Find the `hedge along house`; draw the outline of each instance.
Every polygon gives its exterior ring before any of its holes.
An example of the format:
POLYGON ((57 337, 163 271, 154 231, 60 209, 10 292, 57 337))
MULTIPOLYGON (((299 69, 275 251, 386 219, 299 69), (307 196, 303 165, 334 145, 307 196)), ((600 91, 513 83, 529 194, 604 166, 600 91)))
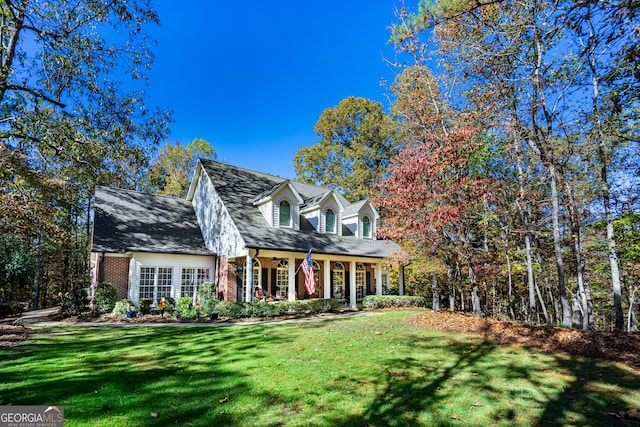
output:
MULTIPOLYGON (((378 213, 368 200, 351 203, 334 190, 294 181, 209 160, 200 160, 197 164, 187 198, 181 199, 99 187, 96 191, 94 230, 92 254, 93 283, 111 282, 119 289, 120 295, 138 303, 140 298, 151 298, 155 301, 164 296, 192 296, 201 282, 210 281, 217 283, 218 299, 230 301, 253 301, 258 287, 273 300, 290 300, 312 298, 336 298, 354 308, 366 294, 382 294, 389 285, 389 272, 383 264, 384 259, 402 249, 392 241, 375 239, 378 213), (300 266, 310 249, 312 254, 317 291, 309 296, 304 286, 304 275, 300 266)), ((399 287, 403 294, 403 268, 400 268, 399 287)))

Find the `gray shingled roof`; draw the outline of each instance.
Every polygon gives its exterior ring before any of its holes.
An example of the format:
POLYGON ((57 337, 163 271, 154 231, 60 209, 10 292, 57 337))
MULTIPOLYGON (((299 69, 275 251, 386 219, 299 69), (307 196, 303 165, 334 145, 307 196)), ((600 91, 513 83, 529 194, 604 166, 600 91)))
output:
POLYGON ((201 232, 191 202, 184 199, 152 195, 133 191, 96 186, 93 246, 92 251, 113 253, 120 250, 163 253, 214 255, 205 246, 201 232))
MULTIPOLYGON (((253 202, 257 196, 266 194, 286 179, 209 160, 200 160, 204 171, 210 178, 248 248, 258 248, 276 250, 306 252, 311 248, 317 253, 362 256, 381 258, 401 249, 396 243, 387 240, 361 239, 356 237, 319 233, 310 226, 306 226, 304 218, 301 219, 301 231, 284 228, 271 227, 253 202)), ((330 191, 329 189, 294 181, 289 181, 304 200, 315 199, 330 191)), ((344 197, 336 193, 346 207, 350 204, 344 197)))

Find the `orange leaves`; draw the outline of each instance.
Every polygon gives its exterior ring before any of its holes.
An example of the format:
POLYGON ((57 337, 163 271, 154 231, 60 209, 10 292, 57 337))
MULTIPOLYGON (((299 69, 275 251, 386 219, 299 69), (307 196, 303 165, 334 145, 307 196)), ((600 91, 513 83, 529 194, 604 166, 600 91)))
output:
POLYGON ((555 327, 544 325, 538 326, 478 317, 463 313, 442 311, 438 312, 424 312, 410 319, 411 323, 418 326, 447 331, 481 335, 502 343, 512 343, 539 348, 550 353, 561 351, 574 355, 590 357, 595 357, 622 362, 637 368, 640 364, 640 335, 632 333, 588 331, 555 327))
POLYGON ((407 237, 423 239, 427 236, 440 234, 441 229, 451 226, 457 227, 467 222, 476 206, 489 196, 490 181, 478 175, 474 168, 472 156, 481 146, 474 129, 460 129, 442 140, 431 139, 427 142, 405 150, 393 160, 388 178, 375 187, 376 195, 374 201, 382 210, 385 219, 381 229, 382 236, 400 238, 407 237))

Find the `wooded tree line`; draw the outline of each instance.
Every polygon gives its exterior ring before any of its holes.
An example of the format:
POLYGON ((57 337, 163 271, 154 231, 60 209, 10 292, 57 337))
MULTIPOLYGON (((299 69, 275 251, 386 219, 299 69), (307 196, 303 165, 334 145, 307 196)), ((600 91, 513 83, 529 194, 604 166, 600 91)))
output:
MULTIPOLYGON (((411 291, 431 297, 434 306, 523 320, 603 329, 633 327, 639 285, 640 261, 638 201, 638 91, 640 80, 640 52, 637 1, 474 1, 420 1, 416 8, 400 7, 391 37, 398 54, 398 74, 391 86, 390 120, 380 120, 377 135, 384 135, 388 153, 399 152, 377 174, 378 184, 368 188, 382 214, 381 236, 400 239, 413 256, 408 284, 411 291)), ((317 146, 338 153, 337 148, 354 152, 362 143, 349 135, 359 135, 354 112, 343 132, 323 127, 316 129, 322 141, 317 146)), ((307 170, 312 158, 331 161, 327 154, 315 155, 313 149, 304 149, 296 158, 297 171, 307 170)), ((347 112, 350 99, 331 109, 347 112)), ((355 170, 358 162, 345 160, 355 170)))
POLYGON ((216 157, 208 142, 197 139, 186 146, 168 143, 160 148, 160 142, 167 140, 171 111, 146 106, 145 86, 153 58, 146 30, 160 21, 149 0, 110 1, 92 0, 55 0, 44 2, 32 0, 0 0, 0 302, 14 300, 32 302, 32 307, 59 304, 58 294, 89 286, 89 259, 93 198, 95 185, 106 185, 178 196, 182 196, 189 182, 188 174, 195 157, 216 157))

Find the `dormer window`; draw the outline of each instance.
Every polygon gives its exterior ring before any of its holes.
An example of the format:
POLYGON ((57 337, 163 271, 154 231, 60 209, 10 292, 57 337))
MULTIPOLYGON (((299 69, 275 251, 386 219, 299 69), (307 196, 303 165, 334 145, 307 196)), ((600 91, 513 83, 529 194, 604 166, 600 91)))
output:
POLYGON ((292 225, 291 206, 287 200, 282 200, 279 204, 279 220, 280 226, 285 227, 291 227, 292 225))
POLYGON ((371 238, 371 226, 370 219, 367 215, 363 217, 362 226, 363 224, 362 232, 362 236, 365 238, 371 238))
POLYGON ((326 222, 326 232, 329 233, 335 233, 336 231, 336 227, 335 214, 333 210, 331 209, 327 209, 325 216, 326 222))

